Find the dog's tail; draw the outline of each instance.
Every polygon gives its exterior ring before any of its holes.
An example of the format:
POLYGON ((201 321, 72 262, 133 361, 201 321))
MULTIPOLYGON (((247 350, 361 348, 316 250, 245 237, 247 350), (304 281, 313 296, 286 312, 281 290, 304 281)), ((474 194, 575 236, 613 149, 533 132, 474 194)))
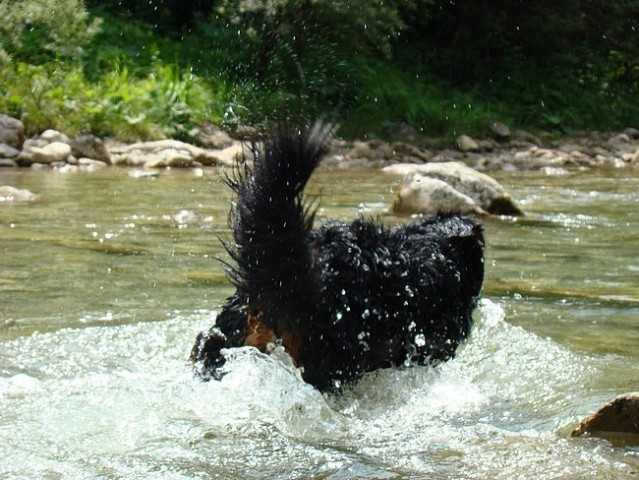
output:
POLYGON ((318 122, 311 126, 288 130, 281 128, 273 135, 265 140, 262 147, 254 147, 254 161, 252 166, 246 165, 242 171, 227 181, 237 195, 237 200, 232 209, 229 222, 233 233, 234 245, 227 245, 227 249, 236 263, 229 273, 230 280, 248 300, 250 315, 258 315, 277 335, 299 331, 298 326, 310 318, 304 318, 310 304, 318 293, 317 283, 313 277, 312 268, 313 260, 308 238, 316 211, 304 202, 303 191, 312 173, 326 152, 328 140, 333 132, 333 126, 318 122))

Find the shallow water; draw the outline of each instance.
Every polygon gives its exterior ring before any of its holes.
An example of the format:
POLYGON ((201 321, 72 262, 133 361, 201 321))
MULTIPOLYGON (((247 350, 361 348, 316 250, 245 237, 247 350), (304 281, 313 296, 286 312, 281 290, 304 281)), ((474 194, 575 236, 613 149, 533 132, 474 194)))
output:
MULTIPOLYGON (((0 183, 29 189, 42 197, 30 204, 0 204, 0 478, 322 478, 490 479, 533 478, 639 478, 639 449, 590 438, 572 439, 567 435, 580 419, 614 395, 639 388, 639 214, 639 173, 627 169, 549 176, 538 173, 501 173, 496 175, 530 215, 523 219, 486 219, 487 267, 484 299, 476 314, 477 326, 456 359, 440 366, 381 371, 368 376, 340 397, 322 395, 301 381, 295 369, 249 350, 240 350, 222 382, 201 383, 193 379, 186 360, 196 332, 211 325, 217 308, 230 291, 217 256, 224 256, 217 237, 225 238, 229 196, 216 171, 166 173, 155 179, 133 179, 124 170, 112 169, 88 174, 0 170, 0 183)), ((404 220, 386 214, 395 179, 373 170, 321 170, 308 190, 321 202, 320 217, 347 219, 363 214, 391 223, 404 220)))

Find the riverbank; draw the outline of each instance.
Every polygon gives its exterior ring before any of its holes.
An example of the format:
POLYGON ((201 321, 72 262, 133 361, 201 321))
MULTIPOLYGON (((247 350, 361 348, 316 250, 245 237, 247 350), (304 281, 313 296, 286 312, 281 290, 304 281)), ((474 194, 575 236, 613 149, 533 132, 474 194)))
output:
MULTIPOLYGON (((419 135, 411 129, 399 126, 394 141, 370 140, 347 141, 337 138, 333 142, 324 164, 333 167, 382 167, 398 163, 462 162, 476 170, 492 171, 543 170, 555 174, 575 168, 590 168, 609 166, 618 168, 639 166, 639 129, 628 128, 621 132, 581 132, 559 138, 537 136, 525 131, 512 131, 504 124, 494 124, 491 129, 493 136, 479 139, 462 134, 453 142, 419 135)), ((144 142, 124 143, 87 134, 72 138, 62 132, 47 130, 37 136, 24 139, 24 125, 19 120, 0 114, 0 168, 48 168, 65 171, 92 170, 109 166, 135 167, 150 170, 170 168, 193 168, 215 166, 230 166, 245 155, 247 143, 258 136, 254 130, 246 129, 236 132, 233 136, 213 125, 204 125, 190 143, 169 139, 144 142)))

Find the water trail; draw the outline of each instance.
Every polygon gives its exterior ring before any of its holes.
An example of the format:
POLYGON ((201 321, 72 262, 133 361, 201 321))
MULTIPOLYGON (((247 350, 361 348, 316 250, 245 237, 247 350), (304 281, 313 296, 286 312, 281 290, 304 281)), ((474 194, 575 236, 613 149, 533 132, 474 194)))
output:
POLYGON ((632 478, 629 472, 638 465, 636 450, 620 455, 601 442, 567 440, 564 430, 573 422, 584 386, 593 381, 599 370, 599 360, 575 353, 504 321, 504 311, 500 304, 485 299, 479 310, 477 326, 456 359, 433 368, 421 367, 382 370, 371 374, 339 396, 324 396, 302 381, 295 367, 248 348, 236 350, 222 381, 203 382, 193 379, 186 358, 194 333, 210 323, 209 311, 175 316, 170 321, 72 329, 32 335, 0 344, 0 413, 0 472, 14 478, 189 478, 232 477, 285 478, 449 478, 632 478))

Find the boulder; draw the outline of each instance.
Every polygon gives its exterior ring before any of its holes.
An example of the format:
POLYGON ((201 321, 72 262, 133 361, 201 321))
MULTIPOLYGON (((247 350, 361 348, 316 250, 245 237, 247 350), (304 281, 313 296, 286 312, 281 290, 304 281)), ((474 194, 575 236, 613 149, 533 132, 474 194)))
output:
POLYGON ((639 139, 639 129, 630 127, 624 129, 623 133, 624 133, 632 139, 635 140, 639 139))
POLYGON ((427 150, 422 149, 412 144, 401 142, 394 142, 391 146, 393 157, 407 163, 422 163, 430 161, 433 157, 433 153, 427 150))
POLYGON ((574 429, 571 433, 572 437, 580 436, 586 433, 597 436, 606 436, 606 434, 631 434, 636 435, 637 442, 639 442, 639 392, 632 392, 618 396, 600 408, 588 418, 581 422, 580 426, 574 429))
POLYGON ((347 160, 363 159, 369 162, 374 161, 382 161, 393 156, 393 152, 388 144, 377 140, 370 140, 368 141, 355 141, 352 148, 345 156, 347 160))
POLYGON ((19 150, 15 148, 10 145, 4 143, 0 143, 0 159, 12 159, 18 156, 20 152, 19 150))
MULTIPOLYGON (((445 183, 460 194, 472 200, 477 208, 476 213, 485 212, 496 215, 523 215, 522 210, 516 205, 507 191, 494 179, 467 166, 460 162, 444 162, 421 165, 398 164, 384 168, 385 172, 397 174, 406 176, 400 187, 393 205, 393 209, 402 207, 402 213, 410 213, 406 210, 411 203, 408 198, 437 198, 439 202, 445 197, 451 199, 450 192, 442 190, 443 185, 424 181, 423 177, 428 177, 445 183), (419 195, 414 191, 420 188, 429 191, 419 195), (441 192, 436 194, 431 192, 434 187, 438 188, 441 192), (415 177, 417 173, 420 177, 415 177), (401 198, 406 195, 406 199, 401 198)), ((440 210, 439 203, 436 210, 432 207, 425 210, 417 209, 411 213, 430 213, 434 211, 454 211, 454 208, 447 208, 440 210)), ((456 207, 462 206, 458 198, 455 203, 456 207)))
POLYGON ((500 122, 492 122, 489 128, 494 137, 500 140, 506 140, 511 136, 511 132, 508 126, 500 122))
POLYGON ((392 212, 403 214, 422 213, 458 213, 487 214, 471 198, 460 192, 444 181, 425 176, 419 172, 414 172, 405 177, 391 207, 392 212))
POLYGON ((539 146, 543 143, 538 137, 527 131, 523 130, 516 130, 514 133, 514 140, 525 143, 533 144, 539 146))
POLYGON ((14 187, 10 186, 0 186, 0 202, 25 201, 31 201, 37 199, 37 195, 34 194, 28 190, 24 189, 18 189, 14 187))
POLYGON ((48 143, 59 142, 63 143, 70 144, 71 140, 67 135, 56 130, 48 129, 43 132, 39 137, 40 139, 45 141, 48 143))
POLYGON ((0 114, 0 142, 8 145, 18 150, 22 149, 23 144, 25 140, 24 133, 24 124, 19 120, 4 114, 0 114))
POLYGON ((87 158, 100 161, 109 164, 111 163, 111 156, 104 143, 100 138, 92 134, 84 134, 70 141, 73 155, 77 158, 87 158))
POLYGON ((113 163, 118 165, 135 166, 144 166, 153 168, 174 167, 187 168, 197 166, 209 166, 223 164, 230 160, 225 157, 235 156, 241 149, 241 143, 236 143, 223 150, 208 150, 183 142, 175 140, 160 140, 158 141, 140 142, 128 145, 118 146, 112 146, 111 150, 114 156, 113 163))
POLYGON ((231 146, 234 142, 231 137, 217 126, 213 124, 206 124, 198 126, 198 133, 193 137, 193 141, 199 146, 210 149, 220 150, 231 146))
POLYGON ((144 168, 148 169, 159 168, 191 168, 198 165, 189 154, 175 150, 168 149, 161 152, 144 163, 144 168))
POLYGON ((41 147, 30 147, 31 163, 50 164, 60 162, 66 162, 67 158, 71 155, 71 146, 65 143, 57 141, 41 147))
POLYGON ((199 161, 204 165, 215 165, 232 166, 237 164, 237 162, 245 158, 246 151, 241 144, 237 143, 224 149, 210 152, 209 153, 213 162, 208 163, 200 159, 199 161))
POLYGON ((18 163, 15 160, 6 158, 0 158, 0 168, 13 168, 18 167, 18 163))
POLYGON ((475 152, 480 150, 480 146, 474 139, 467 135, 462 135, 457 138, 456 143, 460 151, 465 152, 475 152))

